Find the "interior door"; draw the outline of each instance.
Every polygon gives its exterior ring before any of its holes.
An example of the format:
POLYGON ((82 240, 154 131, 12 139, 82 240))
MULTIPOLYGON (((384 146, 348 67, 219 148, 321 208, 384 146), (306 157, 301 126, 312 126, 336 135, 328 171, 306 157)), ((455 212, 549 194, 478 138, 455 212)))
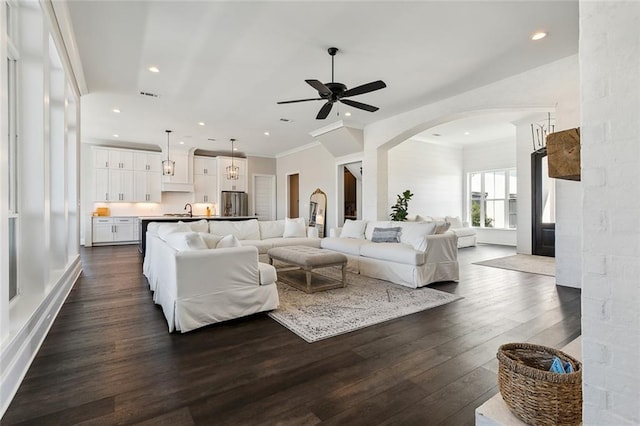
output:
POLYGON ((253 201, 254 213, 258 218, 258 220, 275 220, 276 214, 275 205, 276 207, 276 196, 275 175, 253 175, 253 201))
POLYGON ((299 218, 299 174, 293 174, 288 176, 289 184, 289 205, 288 218, 299 218))
POLYGON ((546 147, 532 153, 531 161, 532 179, 532 254, 553 257, 555 256, 555 181, 548 176, 548 165, 546 147))

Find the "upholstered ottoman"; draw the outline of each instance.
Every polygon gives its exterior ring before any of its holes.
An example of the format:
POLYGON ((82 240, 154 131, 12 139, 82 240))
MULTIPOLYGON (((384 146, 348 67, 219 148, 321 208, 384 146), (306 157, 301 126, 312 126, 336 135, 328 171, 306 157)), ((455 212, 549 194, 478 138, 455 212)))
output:
POLYGON ((305 246, 291 246, 287 247, 282 247, 272 248, 268 250, 269 262, 273 265, 275 259, 287 265, 286 266, 277 268, 278 272, 297 270, 301 270, 305 272, 306 283, 301 283, 295 280, 285 280, 286 283, 300 290, 310 293, 342 287, 346 287, 346 269, 347 259, 345 255, 336 252, 305 246), (314 269, 322 268, 331 266, 341 266, 342 270, 342 279, 338 280, 324 276, 322 276, 324 283, 312 285, 311 275, 314 269))

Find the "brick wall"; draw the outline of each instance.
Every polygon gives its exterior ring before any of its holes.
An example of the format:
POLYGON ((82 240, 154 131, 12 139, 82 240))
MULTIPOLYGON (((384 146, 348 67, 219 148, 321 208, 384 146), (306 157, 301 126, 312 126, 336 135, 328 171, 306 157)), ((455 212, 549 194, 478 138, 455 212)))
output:
POLYGON ((580 42, 583 214, 582 293, 584 380, 584 425, 620 424, 640 424, 640 150, 640 1, 597 2, 580 0, 580 42))

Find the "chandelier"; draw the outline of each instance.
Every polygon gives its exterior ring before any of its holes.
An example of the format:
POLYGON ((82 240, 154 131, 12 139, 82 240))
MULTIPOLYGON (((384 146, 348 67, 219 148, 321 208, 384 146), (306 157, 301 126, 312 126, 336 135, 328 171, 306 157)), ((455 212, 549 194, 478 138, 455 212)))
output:
POLYGON ((231 155, 231 165, 226 167, 226 173, 225 173, 227 180, 238 180, 239 178, 239 167, 235 166, 234 159, 234 145, 235 139, 231 138, 233 139, 230 139, 232 144, 231 155))
POLYGON ((164 130, 167 134, 167 159, 163 161, 162 162, 162 171, 163 175, 168 176, 173 176, 175 172, 175 161, 171 161, 170 159, 169 152, 169 136, 172 131, 170 130, 164 130))
POLYGON ((547 136, 555 131, 555 118, 552 118, 550 111, 547 114, 547 119, 543 121, 537 122, 531 124, 532 137, 533 151, 535 152, 544 148, 546 148, 546 142, 547 136))

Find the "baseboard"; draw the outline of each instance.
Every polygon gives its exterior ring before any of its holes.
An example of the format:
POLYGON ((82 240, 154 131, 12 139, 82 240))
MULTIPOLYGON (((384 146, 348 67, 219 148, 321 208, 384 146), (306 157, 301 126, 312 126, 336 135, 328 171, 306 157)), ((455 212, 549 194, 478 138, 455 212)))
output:
POLYGON ((0 418, 4 415, 42 344, 69 293, 81 272, 81 265, 80 258, 78 255, 70 264, 51 291, 42 301, 34 313, 28 321, 2 350, 0 354, 0 365, 2 369, 2 381, 0 385, 0 418))

